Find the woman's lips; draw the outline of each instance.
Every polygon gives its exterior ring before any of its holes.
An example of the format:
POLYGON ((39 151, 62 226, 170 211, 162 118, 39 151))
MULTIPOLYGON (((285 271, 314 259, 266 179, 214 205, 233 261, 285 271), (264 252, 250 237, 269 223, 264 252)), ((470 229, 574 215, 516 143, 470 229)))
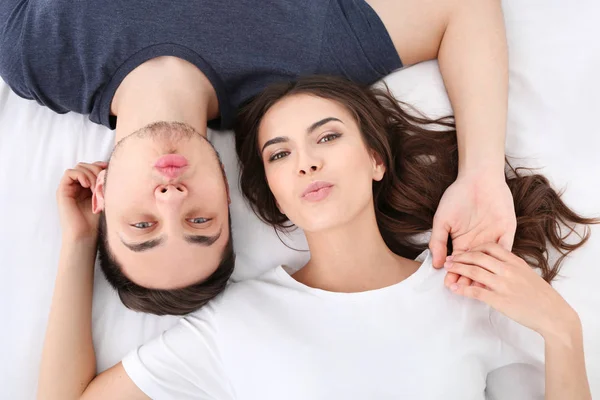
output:
POLYGON ((169 179, 173 179, 177 178, 182 175, 184 171, 188 164, 187 158, 177 154, 169 154, 161 157, 157 160, 154 166, 159 174, 169 179))
POLYGON ((306 188, 301 197, 304 200, 312 202, 317 202, 322 200, 326 198, 330 193, 333 187, 333 184, 326 182, 321 181, 317 181, 312 183, 306 188))

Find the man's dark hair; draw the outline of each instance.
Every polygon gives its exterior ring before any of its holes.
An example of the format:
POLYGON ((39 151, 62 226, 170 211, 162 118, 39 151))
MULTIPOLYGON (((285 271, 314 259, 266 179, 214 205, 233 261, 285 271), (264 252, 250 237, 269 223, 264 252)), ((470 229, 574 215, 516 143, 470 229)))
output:
POLYGON ((173 289, 152 289, 141 286, 133 282, 123 273, 122 268, 110 250, 108 243, 106 220, 104 212, 100 214, 98 248, 100 266, 108 282, 117 292, 122 302, 127 308, 137 311, 161 315, 184 315, 199 309, 224 290, 234 269, 235 257, 231 232, 231 218, 229 218, 229 238, 221 257, 221 261, 216 271, 206 279, 183 288, 173 289))

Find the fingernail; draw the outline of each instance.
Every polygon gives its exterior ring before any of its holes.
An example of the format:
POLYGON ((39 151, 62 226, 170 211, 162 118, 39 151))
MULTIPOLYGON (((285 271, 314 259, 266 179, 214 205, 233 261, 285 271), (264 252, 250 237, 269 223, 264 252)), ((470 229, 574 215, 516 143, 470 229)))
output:
POLYGON ((454 283, 456 284, 452 284, 450 287, 451 290, 453 291, 457 291, 459 286, 457 285, 459 284, 454 283))
POLYGON ((453 259, 453 255, 448 256, 446 257, 446 261, 451 261, 453 259))
POLYGON ((449 269, 451 269, 453 264, 452 263, 447 261, 447 262, 444 263, 444 268, 449 269))

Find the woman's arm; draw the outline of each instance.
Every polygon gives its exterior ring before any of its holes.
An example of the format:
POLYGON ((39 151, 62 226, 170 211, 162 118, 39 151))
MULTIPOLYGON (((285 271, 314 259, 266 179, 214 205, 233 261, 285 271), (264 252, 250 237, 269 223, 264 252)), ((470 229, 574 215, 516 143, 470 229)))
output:
POLYGON ((91 319, 94 263, 96 254, 97 216, 92 215, 90 200, 92 186, 98 173, 105 166, 102 162, 95 164, 81 164, 65 173, 57 191, 57 199, 63 233, 63 237, 59 264, 42 357, 38 388, 38 399, 79 399, 86 393, 85 398, 110 399, 144 399, 148 398, 131 382, 120 363, 96 379, 96 363, 92 340, 92 326, 91 319))
POLYGON ((63 237, 60 259, 43 351, 38 387, 38 397, 42 399, 78 399, 96 374, 96 362, 92 342, 91 319, 94 262, 96 254, 96 241, 91 239, 78 241, 63 237))
POLYGON ((591 400, 591 395, 585 366, 581 323, 577 314, 561 296, 531 268, 525 261, 496 244, 487 244, 453 257, 446 262, 445 267, 482 285, 484 287, 451 284, 449 288, 458 294, 482 301, 516 322, 540 334, 545 342, 545 362, 546 400, 568 399, 573 400, 591 400))
MULTIPOLYGON (((448 235, 452 238, 454 250, 465 250, 487 242, 498 242, 506 249, 511 250, 516 228, 516 221, 512 196, 504 180, 504 156, 507 109, 508 75, 507 44, 500 0, 368 0, 387 28, 404 65, 411 65, 427 60, 438 58, 440 68, 456 119, 459 153, 459 177, 444 195, 435 217, 430 247, 434 257, 434 266, 441 267, 446 256, 448 235)), ((455 274, 450 283, 457 282, 455 274)))
POLYGON ((95 241, 82 239, 63 238, 59 265, 44 346, 38 386, 38 399, 85 399, 148 399, 127 375, 120 363, 96 378, 96 363, 92 340, 92 329, 91 321, 93 276, 96 247, 95 241))
POLYGON ((546 400, 568 399, 579 400, 591 400, 591 394, 588 383, 584 357, 582 327, 577 314, 573 312, 572 321, 563 328, 553 332, 546 332, 544 336, 545 344, 546 376, 546 400))

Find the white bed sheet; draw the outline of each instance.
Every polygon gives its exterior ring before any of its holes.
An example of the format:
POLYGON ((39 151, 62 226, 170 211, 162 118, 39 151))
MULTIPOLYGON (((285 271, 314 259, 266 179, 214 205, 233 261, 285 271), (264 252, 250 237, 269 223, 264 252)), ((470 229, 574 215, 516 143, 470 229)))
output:
MULTIPOLYGON (((60 238, 54 191, 63 171, 79 161, 105 160, 110 152, 114 134, 104 128, 90 123, 86 117, 74 114, 58 115, 32 102, 18 98, 0 80, 0 399, 34 399, 42 344, 56 272, 60 238)), ((506 0, 504 6, 510 50, 510 84, 507 153, 519 157, 517 164, 540 167, 556 186, 566 188, 565 201, 581 213, 598 215, 600 211, 600 135, 596 119, 600 109, 600 27, 597 22, 600 11, 600 4, 590 0, 573 3, 555 0, 536 1, 506 0)), ((261 224, 251 213, 240 197, 237 185, 237 171, 232 133, 211 133, 211 138, 222 155, 231 184, 234 238, 239 260, 234 278, 245 279, 281 263, 299 267, 307 258, 306 252, 295 252, 282 245, 271 229, 261 224)), ((600 291, 596 289, 600 276, 600 229, 596 227, 588 244, 565 262, 562 278, 554 284, 580 314, 584 327, 587 367, 594 395, 600 396, 600 291)), ((176 318, 137 314, 125 309, 101 276, 97 275, 94 303, 94 336, 99 370, 110 367, 129 351, 173 324, 176 318)), ((432 115, 443 115, 449 113, 449 105, 436 62, 429 62, 393 74, 386 80, 398 96, 432 115)), ((295 248, 307 249, 300 231, 285 240, 295 248)))

